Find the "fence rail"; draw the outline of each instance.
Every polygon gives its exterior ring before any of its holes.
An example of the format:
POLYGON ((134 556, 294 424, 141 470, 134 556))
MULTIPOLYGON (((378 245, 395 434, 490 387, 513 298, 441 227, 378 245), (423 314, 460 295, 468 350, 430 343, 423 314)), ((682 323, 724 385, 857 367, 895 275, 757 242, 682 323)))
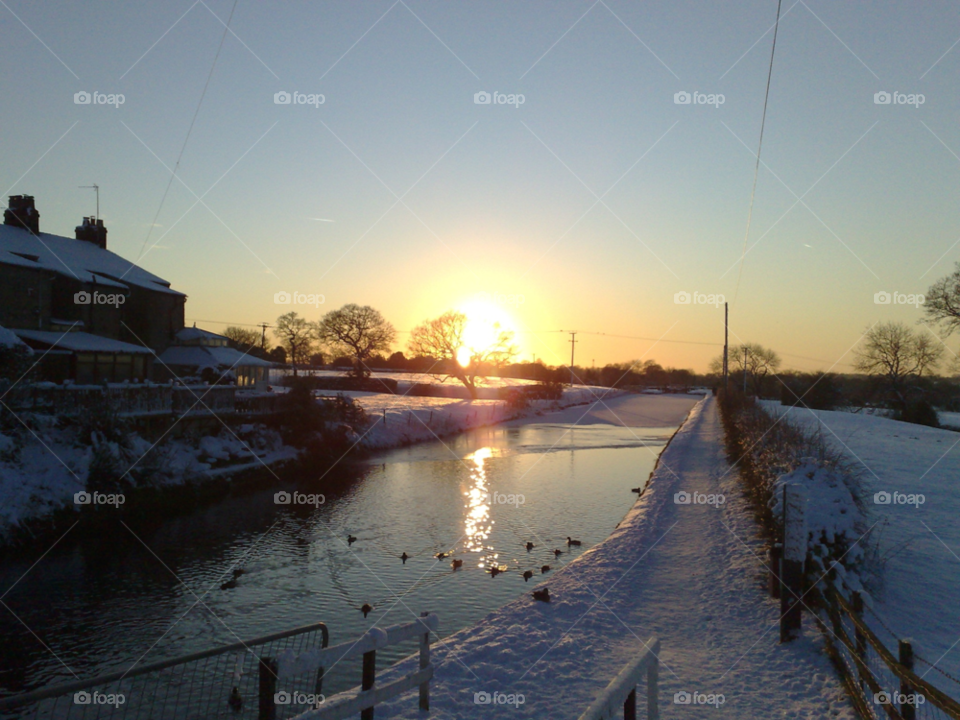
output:
POLYGON ((637 720, 636 698, 636 688, 644 674, 646 675, 647 695, 647 720, 659 720, 658 703, 658 674, 660 643, 659 638, 651 638, 646 644, 646 650, 637 658, 627 663, 619 673, 581 716, 578 720, 612 720, 617 717, 622 707, 624 720, 637 720))
POLYGON ((430 660, 430 634, 439 628, 439 618, 436 614, 422 613, 421 618, 413 622, 383 629, 373 628, 357 641, 344 643, 319 651, 311 651, 297 655, 288 653, 279 658, 279 679, 311 672, 326 665, 353 658, 363 657, 362 686, 326 699, 321 707, 306 712, 297 720, 341 720, 360 713, 361 720, 373 720, 375 706, 419 686, 419 708, 424 711, 429 710, 429 686, 435 670, 430 660), (419 669, 384 685, 376 686, 376 650, 415 638, 419 639, 419 669))
MULTIPOLYGON (((326 625, 320 622, 309 625, 134 668, 128 671, 110 673, 87 680, 81 680, 12 697, 0 699, 0 718, 42 718, 52 720, 72 720, 76 718, 148 719, 227 718, 234 720, 281 720, 303 711, 295 706, 277 705, 274 694, 267 695, 264 688, 276 682, 275 662, 270 658, 289 653, 320 651, 329 644, 329 634, 326 625)), ((311 676, 288 677, 287 687, 290 691, 319 696, 322 690, 323 668, 318 666, 311 676)))

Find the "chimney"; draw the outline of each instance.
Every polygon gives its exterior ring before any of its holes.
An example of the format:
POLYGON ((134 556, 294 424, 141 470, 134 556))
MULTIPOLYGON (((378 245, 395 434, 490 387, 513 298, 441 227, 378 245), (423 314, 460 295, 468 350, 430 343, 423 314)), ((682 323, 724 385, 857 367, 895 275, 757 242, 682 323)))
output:
POLYGON ((75 227, 75 236, 77 240, 90 242, 102 249, 106 250, 107 238, 107 230, 104 225, 103 220, 92 216, 83 218, 83 224, 75 227))
POLYGON ((4 212, 4 224, 24 229, 36 235, 39 234, 39 213, 35 208, 34 197, 29 195, 14 195, 9 197, 8 207, 4 212))

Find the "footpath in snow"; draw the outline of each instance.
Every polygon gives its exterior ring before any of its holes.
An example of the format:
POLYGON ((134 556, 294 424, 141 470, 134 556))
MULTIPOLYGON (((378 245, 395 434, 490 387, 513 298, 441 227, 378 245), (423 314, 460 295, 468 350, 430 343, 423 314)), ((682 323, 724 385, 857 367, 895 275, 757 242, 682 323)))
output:
POLYGON ((960 679, 960 623, 957 616, 960 605, 960 490, 960 433, 901 422, 880 416, 782 407, 776 402, 764 402, 765 409, 776 414, 786 413, 789 419, 808 428, 820 428, 825 440, 841 451, 860 469, 866 495, 868 522, 879 542, 882 563, 880 584, 869 588, 867 623, 895 653, 897 638, 912 640, 916 656, 923 659, 917 664, 917 673, 952 696, 960 697, 960 685, 931 669, 930 664, 960 679))
MULTIPOLYGON (((528 593, 475 625, 434 643, 436 675, 432 685, 430 718, 577 718, 627 661, 642 653, 646 639, 657 635, 662 642, 659 697, 662 718, 690 718, 696 713, 718 718, 855 718, 823 649, 819 632, 809 624, 800 640, 781 646, 778 641, 778 605, 765 594, 761 548, 752 516, 723 457, 722 430, 713 397, 700 401, 665 450, 645 492, 609 538, 536 586, 550 588, 550 604, 535 602, 528 593), (523 703, 514 706, 475 704, 476 693, 523 695, 523 703), (714 696, 715 704, 707 708, 674 703, 674 694, 683 692, 714 696), (723 504, 676 504, 675 495, 682 492, 725 497, 723 504)), ((377 718, 422 718, 414 692, 377 709, 377 718)), ((636 412, 638 397, 626 396, 605 401, 611 412, 600 411, 592 421, 613 423, 636 412)), ((413 657, 380 674, 377 682, 383 683, 416 669, 413 657)), ((440 615, 442 635, 443 606, 410 610, 430 610, 440 615)))

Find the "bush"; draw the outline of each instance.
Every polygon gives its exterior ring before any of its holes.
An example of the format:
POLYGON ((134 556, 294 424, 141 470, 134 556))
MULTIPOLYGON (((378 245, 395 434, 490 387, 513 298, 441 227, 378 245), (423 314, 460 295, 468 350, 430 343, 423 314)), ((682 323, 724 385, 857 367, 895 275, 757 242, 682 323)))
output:
POLYGON ((911 401, 906 403, 903 409, 894 414, 894 419, 902 421, 936 428, 940 426, 937 412, 927 400, 923 399, 911 401))
POLYGON ((781 388, 781 404, 785 406, 800 406, 818 410, 832 410, 841 404, 841 393, 834 374, 819 373, 801 374, 785 378, 781 388))

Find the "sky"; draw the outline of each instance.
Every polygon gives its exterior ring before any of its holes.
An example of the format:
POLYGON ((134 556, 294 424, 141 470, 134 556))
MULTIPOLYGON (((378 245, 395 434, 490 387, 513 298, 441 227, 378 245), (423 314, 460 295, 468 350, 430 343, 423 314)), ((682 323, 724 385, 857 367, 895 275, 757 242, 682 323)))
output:
POLYGON ((417 323, 455 307, 495 316, 516 330, 522 358, 568 363, 570 331, 577 331, 578 365, 652 358, 665 365, 705 370, 723 342, 723 299, 730 303, 730 343, 757 342, 779 351, 787 368, 847 371, 864 330, 880 320, 919 321, 922 306, 876 302, 876 293, 921 294, 960 259, 960 128, 957 124, 960 12, 956 3, 783 1, 752 217, 746 234, 777 2, 474 2, 254 3, 247 0, 63 3, 3 0, 0 9, 0 129, 0 182, 7 192, 35 195, 43 231, 71 236, 82 216, 95 213, 92 183, 97 183, 110 249, 154 272, 188 295, 186 318, 209 329, 271 321, 291 309, 312 320, 348 302, 376 306, 399 331, 397 350, 417 323), (276 304, 277 292, 322 296, 323 304, 276 304), (276 103, 277 93, 299 93, 300 103, 276 103), (74 102, 82 92, 99 93, 89 105, 74 102))

